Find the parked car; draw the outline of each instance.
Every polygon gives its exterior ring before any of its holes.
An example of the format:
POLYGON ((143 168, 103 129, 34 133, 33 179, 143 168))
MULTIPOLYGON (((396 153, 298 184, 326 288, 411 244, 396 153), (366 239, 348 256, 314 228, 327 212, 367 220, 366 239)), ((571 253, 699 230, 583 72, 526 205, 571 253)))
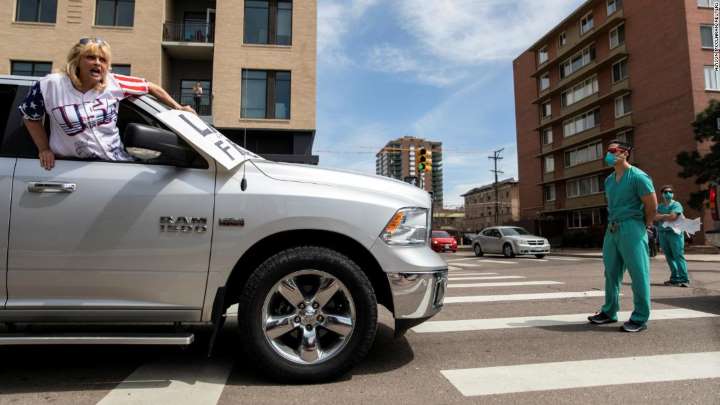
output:
POLYGON ((448 251, 457 252, 457 242, 455 238, 451 236, 448 232, 440 230, 433 230, 432 232, 431 245, 432 249, 437 252, 443 252, 448 251))
POLYGON ((486 228, 473 240, 473 250, 476 256, 482 256, 487 253, 500 253, 507 257, 513 257, 516 255, 534 255, 538 258, 542 258, 550 252, 550 245, 547 239, 537 236, 531 234, 523 228, 514 226, 497 226, 486 228))
MULTIPOLYGON (((370 350, 377 328, 377 303, 393 312, 396 336, 441 311, 447 280, 447 263, 430 249, 431 195, 416 187, 388 178, 268 161, 236 145, 194 114, 170 109, 148 96, 126 99, 115 109, 124 146, 139 160, 128 162, 57 158, 54 169, 44 170, 17 108, 35 79, 0 75, 0 323, 31 325, 52 322, 58 334, 0 333, 0 345, 67 344, 191 344, 195 325, 212 326, 209 353, 229 307, 238 304, 239 339, 234 344, 246 350, 242 360, 284 383, 290 381, 314 382, 337 377, 352 368, 370 350), (101 323, 112 327, 107 331, 73 329, 74 334, 65 333, 71 324, 101 323), (137 333, 143 323, 172 325, 167 333, 137 333)), ((93 111, 92 102, 83 111, 93 111)))

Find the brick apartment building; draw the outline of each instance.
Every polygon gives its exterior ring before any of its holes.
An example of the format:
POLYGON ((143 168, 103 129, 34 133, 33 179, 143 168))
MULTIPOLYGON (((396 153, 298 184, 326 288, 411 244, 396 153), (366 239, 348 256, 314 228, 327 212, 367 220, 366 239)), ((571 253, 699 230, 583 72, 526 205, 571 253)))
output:
MULTIPOLYGON (((657 188, 666 183, 674 184, 677 201, 687 202, 690 193, 699 189, 692 180, 680 179, 675 158, 680 151, 707 150, 707 145, 699 145, 694 141, 691 124, 696 114, 706 108, 710 99, 720 97, 720 73, 713 71, 712 31, 713 11, 709 0, 588 0, 513 61, 515 92, 521 218, 531 227, 549 237, 580 240, 579 235, 591 237, 596 244, 603 233, 607 218, 603 181, 611 171, 603 162, 606 147, 611 139, 624 139, 636 147, 631 162, 651 175, 657 188)), ((704 215, 688 208, 685 203, 688 218, 704 215)), ((703 242, 703 235, 698 235, 698 242, 703 242)), ((711 220, 707 214, 703 223, 711 220)))
POLYGON ((416 157, 421 149, 425 148, 432 162, 432 171, 424 174, 424 189, 433 194, 433 204, 436 209, 443 207, 443 182, 442 159, 442 143, 409 136, 405 136, 388 142, 376 155, 376 174, 415 184, 420 187, 422 174, 417 171, 417 164, 416 157))
POLYGON ((100 37, 110 43, 113 53, 113 71, 143 77, 161 85, 183 104, 194 105, 192 86, 199 81, 204 91, 198 110, 200 115, 238 143, 272 160, 317 164, 318 157, 311 154, 316 124, 316 50, 317 0, 311 0, 103 0, 0 0, 0 33, 3 39, 0 49, 0 74, 41 76, 64 67, 67 51, 82 37, 100 37))
POLYGON ((498 192, 497 200, 498 204, 496 205, 495 186, 490 184, 475 188, 463 194, 465 211, 465 221, 464 225, 466 229, 475 232, 479 231, 489 226, 502 225, 511 225, 517 223, 520 219, 519 188, 519 183, 511 178, 505 180, 499 181, 497 186, 498 192), (498 216, 496 221, 496 206, 498 216))

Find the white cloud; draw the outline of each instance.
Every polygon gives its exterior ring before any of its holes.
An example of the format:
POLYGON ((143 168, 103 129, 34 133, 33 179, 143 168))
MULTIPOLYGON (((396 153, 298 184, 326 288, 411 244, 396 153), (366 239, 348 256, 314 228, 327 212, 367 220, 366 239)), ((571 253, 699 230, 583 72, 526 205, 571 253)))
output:
POLYGON ((474 65, 490 61, 512 59, 560 21, 560 16, 565 16, 582 2, 582 0, 551 0, 547 1, 527 0, 432 0, 401 0, 396 3, 402 26, 408 32, 415 37, 421 47, 441 59, 453 63, 468 65, 474 65))
POLYGON ((461 72, 453 72, 453 69, 446 67, 438 67, 426 60, 421 61, 410 51, 406 49, 402 49, 388 44, 384 44, 374 47, 370 50, 367 58, 366 67, 372 70, 389 73, 410 73, 415 81, 439 87, 444 87, 452 84, 465 77, 467 73, 461 72))
POLYGON ((366 12, 370 8, 379 2, 376 0, 319 0, 318 7, 317 40, 318 56, 324 66, 329 66, 346 65, 351 63, 351 59, 348 57, 343 48, 343 41, 355 22, 357 22, 366 12))

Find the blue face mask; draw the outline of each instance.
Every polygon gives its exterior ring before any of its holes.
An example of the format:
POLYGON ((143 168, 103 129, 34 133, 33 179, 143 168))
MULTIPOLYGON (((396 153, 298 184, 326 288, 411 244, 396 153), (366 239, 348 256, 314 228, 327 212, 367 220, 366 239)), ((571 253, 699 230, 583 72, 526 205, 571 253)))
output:
POLYGON ((617 157, 613 154, 609 152, 607 152, 604 160, 608 166, 614 166, 617 160, 617 157))
POLYGON ((663 195, 664 198, 669 201, 672 200, 672 199, 674 195, 672 192, 664 192, 663 195))

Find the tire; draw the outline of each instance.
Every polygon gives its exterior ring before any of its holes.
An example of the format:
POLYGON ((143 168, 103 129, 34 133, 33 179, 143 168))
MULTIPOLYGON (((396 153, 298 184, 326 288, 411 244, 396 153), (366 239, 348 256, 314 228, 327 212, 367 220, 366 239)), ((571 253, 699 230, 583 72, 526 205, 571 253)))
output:
POLYGON ((281 251, 263 262, 250 276, 239 298, 238 321, 242 345, 251 361, 262 373, 279 382, 306 383, 322 382, 342 376, 366 356, 374 341, 377 329, 377 301, 371 283, 358 265, 345 256, 329 248, 305 246, 281 251), (337 290, 326 287, 327 299, 320 299, 324 283, 331 281, 337 290), (286 320, 277 322, 274 328, 264 326, 269 317, 286 320), (291 305, 291 299, 301 303, 291 305), (341 333, 331 331, 337 328, 341 333))
POLYGON ((475 244, 473 247, 474 253, 476 257, 482 257, 484 254, 480 245, 479 244, 475 244))
POLYGON ((503 255, 508 258, 513 258, 515 255, 513 251, 512 247, 509 243, 505 243, 503 246, 503 255))
POLYGON ((543 254, 537 254, 534 256, 538 259, 541 259, 545 257, 547 255, 543 254))

